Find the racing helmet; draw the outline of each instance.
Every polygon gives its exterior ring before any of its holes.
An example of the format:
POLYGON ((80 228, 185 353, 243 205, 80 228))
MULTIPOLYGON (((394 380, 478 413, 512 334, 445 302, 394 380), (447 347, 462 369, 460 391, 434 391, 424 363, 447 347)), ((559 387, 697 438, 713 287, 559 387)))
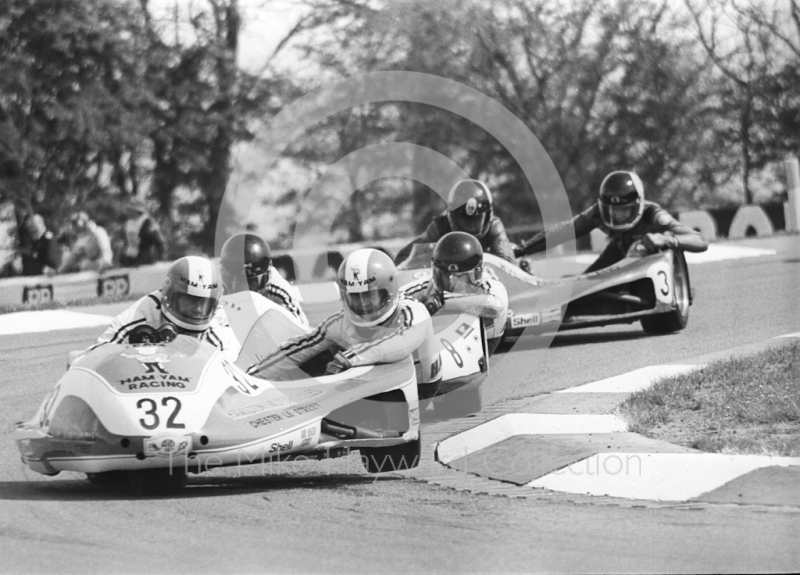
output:
POLYGON ((490 227, 493 213, 491 192, 486 184, 478 180, 463 180, 456 183, 449 192, 447 201, 448 209, 447 217, 452 230, 465 232, 479 238, 485 236, 490 227))
POLYGON ((642 181, 635 173, 628 171, 616 171, 607 175, 601 184, 598 205, 602 220, 607 227, 612 230, 623 231, 631 229, 641 219, 644 209, 644 189, 642 181))
POLYGON ((242 233, 232 236, 223 244, 220 255, 220 263, 222 283, 227 294, 248 290, 257 292, 265 288, 269 280, 270 267, 272 262, 271 253, 268 243, 257 235, 249 233, 242 233))
POLYGON ((180 328, 194 332, 199 332, 207 329, 218 305, 222 294, 222 286, 216 266, 208 258, 197 256, 186 256, 175 261, 169 269, 163 286, 161 299, 162 311, 166 318, 180 328))
POLYGON ((399 298, 397 271, 391 258, 383 252, 375 249, 360 249, 347 256, 339 267, 337 281, 341 297, 350 320, 355 325, 364 327, 377 325, 387 320, 397 309, 399 298))
POLYGON ((479 241, 472 235, 462 232, 450 232, 442 237, 437 243, 434 249, 432 260, 434 286, 441 292, 470 292, 469 288, 480 285, 483 269, 483 251, 479 241))

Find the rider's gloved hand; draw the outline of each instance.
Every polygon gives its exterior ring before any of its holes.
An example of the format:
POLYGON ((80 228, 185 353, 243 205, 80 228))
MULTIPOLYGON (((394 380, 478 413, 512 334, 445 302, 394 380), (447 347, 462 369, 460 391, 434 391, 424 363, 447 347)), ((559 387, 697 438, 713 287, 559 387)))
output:
POLYGON ((426 308, 431 316, 438 312, 444 304, 444 297, 442 293, 436 291, 424 298, 423 302, 426 308))
POLYGON ((336 353, 333 360, 327 364, 326 369, 326 375, 336 374, 349 369, 351 365, 348 359, 341 353, 341 351, 336 353))
POLYGON ((656 233, 647 233, 641 240, 643 246, 647 249, 648 253, 656 253, 668 249, 674 249, 678 247, 678 241, 676 237, 670 234, 656 233))

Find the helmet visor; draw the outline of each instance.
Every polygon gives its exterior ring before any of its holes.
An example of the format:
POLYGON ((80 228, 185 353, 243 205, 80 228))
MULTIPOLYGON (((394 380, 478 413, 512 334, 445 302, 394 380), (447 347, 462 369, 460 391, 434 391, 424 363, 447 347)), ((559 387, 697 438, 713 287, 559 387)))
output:
POLYGON ((182 320, 190 324, 199 326, 208 323, 215 310, 217 302, 211 298, 195 296, 184 293, 176 293, 173 297, 173 313, 182 320))
POLYGON ((624 196, 611 196, 601 197, 599 204, 602 219, 607 226, 616 229, 629 227, 636 223, 640 216, 641 201, 636 191, 624 196))
POLYGON ((454 211, 452 215, 452 226, 455 231, 462 231, 474 235, 479 235, 483 230, 489 214, 478 212, 472 215, 467 215, 465 210, 463 207, 454 211))
POLYGON ((434 282, 437 289, 444 292, 461 293, 469 293, 475 290, 473 288, 480 285, 482 273, 480 265, 474 269, 463 272, 450 272, 440 269, 435 269, 434 274, 434 282))
POLYGON ((367 321, 373 321, 381 316, 386 310, 390 302, 389 292, 385 289, 379 289, 362 292, 352 293, 344 292, 343 296, 346 304, 351 311, 358 316, 367 321))
POLYGON ((269 271, 256 275, 250 274, 248 270, 239 271, 238 273, 232 271, 221 265, 221 278, 225 289, 225 293, 230 294, 245 291, 251 291, 258 292, 268 285, 269 271))

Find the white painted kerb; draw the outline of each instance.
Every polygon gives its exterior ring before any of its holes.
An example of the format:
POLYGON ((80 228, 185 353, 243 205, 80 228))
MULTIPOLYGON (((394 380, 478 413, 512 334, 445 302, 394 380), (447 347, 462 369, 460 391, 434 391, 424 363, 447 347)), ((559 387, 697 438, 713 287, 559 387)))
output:
POLYGON ((656 366, 650 366, 609 378, 583 385, 562 390, 556 393, 631 393, 646 389, 651 386, 653 382, 661 378, 680 375, 701 369, 705 365, 660 365, 656 366))
POLYGON ((597 454, 530 482, 527 486, 562 492, 600 496, 667 501, 687 501, 714 490, 740 476, 760 468, 775 466, 800 466, 800 458, 776 457, 757 455, 733 455, 710 453, 626 453, 617 452, 597 454))
POLYGON ((521 435, 583 434, 590 433, 604 433, 623 432, 628 429, 625 421, 613 415, 578 415, 532 414, 507 414, 442 441, 437 448, 437 460, 446 465, 459 458, 464 457, 511 437, 521 435))

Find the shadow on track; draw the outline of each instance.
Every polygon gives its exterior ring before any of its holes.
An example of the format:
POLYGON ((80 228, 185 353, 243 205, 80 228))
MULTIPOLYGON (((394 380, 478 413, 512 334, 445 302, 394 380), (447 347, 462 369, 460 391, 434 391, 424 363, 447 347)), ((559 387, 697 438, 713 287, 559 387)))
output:
POLYGON ((139 501, 151 499, 187 499, 251 494, 263 492, 267 494, 276 491, 296 490, 300 492, 308 490, 334 490, 347 486, 358 486, 387 481, 404 481, 405 477, 392 473, 380 475, 323 474, 298 476, 293 477, 266 474, 235 477, 219 476, 207 477, 190 475, 184 492, 176 496, 133 496, 125 484, 113 485, 94 485, 83 479, 69 479, 42 481, 12 481, 0 482, 0 500, 47 501, 139 501))
POLYGON ((636 340, 651 337, 640 330, 610 330, 605 327, 602 331, 584 332, 565 332, 556 334, 553 338, 535 335, 523 336, 514 341, 508 342, 503 341, 494 354, 506 354, 510 352, 520 352, 551 347, 562 347, 636 340))

